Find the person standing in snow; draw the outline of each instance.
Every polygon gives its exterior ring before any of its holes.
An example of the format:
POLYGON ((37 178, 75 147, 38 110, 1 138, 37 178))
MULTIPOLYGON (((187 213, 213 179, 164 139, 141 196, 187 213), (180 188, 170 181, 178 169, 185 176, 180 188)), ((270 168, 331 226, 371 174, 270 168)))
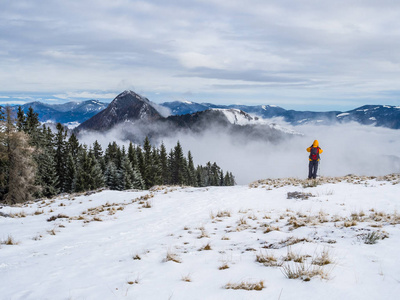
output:
POLYGON ((319 143, 318 140, 315 140, 312 145, 305 150, 310 153, 309 158, 309 170, 308 179, 315 179, 317 175, 318 165, 319 159, 320 161, 320 157, 319 155, 324 151, 319 147, 319 143))

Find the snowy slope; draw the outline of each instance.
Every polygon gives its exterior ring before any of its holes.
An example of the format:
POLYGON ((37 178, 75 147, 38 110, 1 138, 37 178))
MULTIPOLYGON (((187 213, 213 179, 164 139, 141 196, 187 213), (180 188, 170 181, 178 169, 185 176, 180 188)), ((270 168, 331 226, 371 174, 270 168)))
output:
POLYGON ((2 299, 283 299, 396 299, 400 291, 400 262, 397 257, 400 241, 400 216, 396 213, 399 209, 400 176, 383 178, 322 178, 319 185, 312 187, 313 183, 294 179, 265 180, 247 186, 196 188, 162 187, 147 191, 104 191, 89 195, 64 196, 53 200, 44 200, 20 207, 3 207, 0 212, 14 217, 0 217, 0 239, 3 243, 0 250, 0 294, 2 299), (299 279, 288 279, 283 271, 295 266, 316 270, 320 273, 306 281, 299 279), (260 291, 225 289, 228 284, 255 284, 263 281, 264 288, 260 291), (380 238, 376 244, 365 244, 366 236, 375 231, 380 238), (320 266, 310 264, 319 260, 324 252, 330 263, 320 266), (302 259, 303 263, 288 261, 292 255, 302 259), (288 193, 302 196, 306 199, 288 198, 288 193), (5 245, 9 236, 16 245, 5 245), (264 259, 264 263, 256 262, 257 256, 264 259), (168 252, 175 261, 167 261, 168 252))
POLYGON ((222 112, 223 114, 229 122, 234 125, 238 125, 242 126, 249 125, 260 125, 269 127, 288 134, 298 135, 302 135, 302 134, 293 130, 277 124, 275 123, 271 123, 270 120, 263 119, 249 114, 241 110, 237 109, 226 109, 214 108, 210 110, 222 112))

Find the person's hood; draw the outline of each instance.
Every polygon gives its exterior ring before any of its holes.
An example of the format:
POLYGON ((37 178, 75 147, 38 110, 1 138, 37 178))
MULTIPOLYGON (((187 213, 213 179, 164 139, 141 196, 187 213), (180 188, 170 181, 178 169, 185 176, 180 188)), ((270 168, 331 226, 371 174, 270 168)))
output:
POLYGON ((314 140, 313 145, 313 147, 318 147, 319 145, 319 144, 318 140, 314 140))

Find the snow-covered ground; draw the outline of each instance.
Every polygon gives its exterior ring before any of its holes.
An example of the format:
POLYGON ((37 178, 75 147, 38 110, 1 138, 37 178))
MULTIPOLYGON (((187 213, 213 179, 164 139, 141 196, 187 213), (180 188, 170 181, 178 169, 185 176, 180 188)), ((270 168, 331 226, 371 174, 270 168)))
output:
POLYGON ((293 179, 265 180, 245 186, 197 188, 161 187, 148 191, 103 191, 88 195, 63 196, 55 199, 35 202, 19 207, 1 207, 0 212, 11 216, 0 217, 0 299, 327 299, 398 299, 400 292, 400 261, 399 257, 400 237, 400 177, 396 175, 383 178, 321 178, 316 186, 311 182, 293 179), (288 279, 287 274, 303 270, 298 279, 288 279), (262 290, 244 290, 258 287, 262 290))

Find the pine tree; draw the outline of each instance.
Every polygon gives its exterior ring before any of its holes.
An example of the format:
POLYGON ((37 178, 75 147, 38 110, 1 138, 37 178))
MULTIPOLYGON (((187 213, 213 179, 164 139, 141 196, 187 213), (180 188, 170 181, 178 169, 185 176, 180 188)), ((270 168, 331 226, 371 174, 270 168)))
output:
POLYGON ((47 197, 51 197, 59 193, 59 189, 57 188, 58 184, 58 178, 53 153, 47 148, 42 148, 38 150, 36 162, 38 167, 36 179, 36 184, 40 186, 41 188, 37 195, 37 196, 42 197, 42 196, 47 197))
POLYGON ((78 140, 75 134, 73 133, 72 133, 68 140, 67 147, 67 151, 73 155, 71 156, 75 159, 77 159, 80 148, 80 145, 78 140))
POLYGON ((64 179, 64 191, 68 193, 71 193, 76 191, 77 174, 76 167, 76 160, 75 160, 70 152, 68 152, 68 154, 66 164, 66 171, 64 179))
POLYGON ((142 176, 144 180, 146 188, 149 188, 154 185, 154 179, 152 171, 153 167, 152 150, 150 142, 147 136, 144 141, 143 147, 144 153, 144 166, 142 176))
POLYGON ((154 147, 153 146, 152 153, 152 160, 151 171, 152 185, 158 185, 162 184, 162 169, 161 164, 159 150, 154 147))
POLYGON ((124 156, 122 160, 122 166, 121 173, 122 177, 121 179, 123 182, 124 189, 132 189, 133 187, 133 183, 134 171, 132 167, 131 163, 127 156, 124 156))
POLYGON ((172 184, 176 184, 180 185, 186 183, 186 180, 185 175, 187 167, 187 163, 185 157, 184 157, 182 148, 179 141, 178 141, 176 146, 175 147, 173 152, 173 156, 171 158, 171 172, 172 184))
POLYGON ((145 185, 141 175, 138 169, 136 168, 137 167, 133 168, 132 187, 135 189, 139 189, 141 190, 145 189, 145 185))
POLYGON ((17 130, 20 131, 25 131, 25 128, 26 120, 24 111, 23 111, 21 106, 18 107, 17 116, 17 124, 16 122, 17 130))
POLYGON ((144 156, 142 150, 138 145, 136 148, 136 153, 138 165, 137 169, 138 169, 141 175, 143 180, 144 180, 145 166, 144 156))
POLYGON ((99 144, 97 140, 93 143, 93 153, 96 160, 98 162, 101 169, 104 173, 105 167, 105 162, 103 157, 103 153, 101 145, 99 144))
POLYGON ((108 188, 112 190, 122 190, 123 188, 121 172, 117 169, 114 162, 110 161, 107 165, 106 168, 104 178, 105 176, 105 183, 108 188))
POLYGON ((188 185, 193 186, 197 186, 196 173, 194 166, 193 159, 191 152, 189 150, 188 155, 187 173, 187 181, 188 185))
POLYGON ((131 163, 133 168, 138 168, 138 161, 135 148, 132 143, 131 141, 128 148, 128 157, 131 163))
POLYGON ((170 180, 168 165, 168 158, 165 145, 162 142, 160 149, 160 153, 159 158, 160 156, 161 177, 161 184, 168 184, 170 180))
POLYGON ((90 152, 89 155, 89 166, 88 164, 91 181, 91 182, 92 189, 97 189, 103 187, 105 183, 104 184, 104 179, 103 172, 101 166, 99 162, 96 158, 94 154, 94 152, 90 152))
POLYGON ((66 170, 66 161, 68 156, 66 140, 67 136, 67 132, 61 123, 56 124, 57 132, 55 136, 55 156, 56 170, 59 181, 57 188, 62 192, 64 191, 64 186, 66 170))

